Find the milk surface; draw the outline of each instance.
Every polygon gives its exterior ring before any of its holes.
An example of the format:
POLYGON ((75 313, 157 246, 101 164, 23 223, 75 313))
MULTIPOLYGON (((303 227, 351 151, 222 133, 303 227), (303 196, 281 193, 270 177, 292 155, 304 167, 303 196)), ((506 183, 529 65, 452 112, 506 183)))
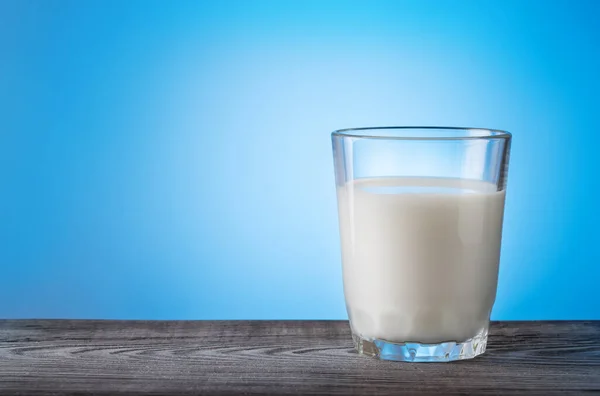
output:
POLYGON ((505 192, 497 190, 495 184, 467 179, 392 177, 382 178, 357 179, 337 188, 342 248, 344 287, 347 308, 353 331, 366 339, 379 339, 394 342, 408 342, 435 343, 449 341, 465 341, 487 327, 496 292, 505 192))

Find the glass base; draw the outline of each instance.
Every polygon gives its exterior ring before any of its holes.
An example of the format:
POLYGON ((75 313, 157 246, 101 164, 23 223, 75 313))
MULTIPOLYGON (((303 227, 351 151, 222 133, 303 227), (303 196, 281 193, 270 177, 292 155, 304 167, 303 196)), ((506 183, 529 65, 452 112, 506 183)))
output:
POLYGON ((352 335, 355 347, 359 354, 374 357, 383 360, 410 362, 447 362, 473 358, 485 352, 487 343, 488 333, 487 329, 484 329, 474 337, 462 342, 456 342, 452 341, 435 344, 428 344, 413 342, 397 343, 376 339, 365 339, 353 332, 352 335))

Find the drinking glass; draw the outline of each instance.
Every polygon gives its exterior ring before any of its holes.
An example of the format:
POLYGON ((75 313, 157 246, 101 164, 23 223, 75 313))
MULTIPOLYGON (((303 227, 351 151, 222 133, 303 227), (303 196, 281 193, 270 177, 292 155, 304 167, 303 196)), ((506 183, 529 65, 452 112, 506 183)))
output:
POLYGON ((484 352, 487 344, 490 313, 496 297, 506 186, 511 134, 501 130, 445 127, 380 127, 336 130, 332 135, 333 151, 340 229, 344 293, 354 344, 359 353, 387 360, 418 362, 441 362, 472 358, 484 352))

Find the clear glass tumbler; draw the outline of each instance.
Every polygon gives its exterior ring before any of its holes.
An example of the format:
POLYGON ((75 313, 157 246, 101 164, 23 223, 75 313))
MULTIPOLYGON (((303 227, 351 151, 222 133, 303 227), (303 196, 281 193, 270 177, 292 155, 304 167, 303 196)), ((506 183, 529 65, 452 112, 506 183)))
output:
POLYGON ((333 152, 337 190, 343 269, 344 292, 354 343, 359 353, 387 360, 419 362, 440 362, 472 358, 485 352, 490 314, 496 295, 507 175, 511 134, 500 130, 443 127, 382 127, 338 130, 332 133, 333 152))

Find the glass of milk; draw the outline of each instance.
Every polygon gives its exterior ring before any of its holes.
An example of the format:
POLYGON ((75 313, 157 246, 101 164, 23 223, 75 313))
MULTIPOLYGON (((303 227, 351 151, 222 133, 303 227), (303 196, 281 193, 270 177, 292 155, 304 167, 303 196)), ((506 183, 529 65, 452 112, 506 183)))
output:
POLYGON ((345 299, 355 346, 359 353, 387 360, 418 362, 443 362, 472 358, 484 352, 486 347, 490 314, 496 297, 504 207, 511 134, 500 130, 441 127, 382 127, 338 130, 332 133, 333 151, 337 190, 345 299))

